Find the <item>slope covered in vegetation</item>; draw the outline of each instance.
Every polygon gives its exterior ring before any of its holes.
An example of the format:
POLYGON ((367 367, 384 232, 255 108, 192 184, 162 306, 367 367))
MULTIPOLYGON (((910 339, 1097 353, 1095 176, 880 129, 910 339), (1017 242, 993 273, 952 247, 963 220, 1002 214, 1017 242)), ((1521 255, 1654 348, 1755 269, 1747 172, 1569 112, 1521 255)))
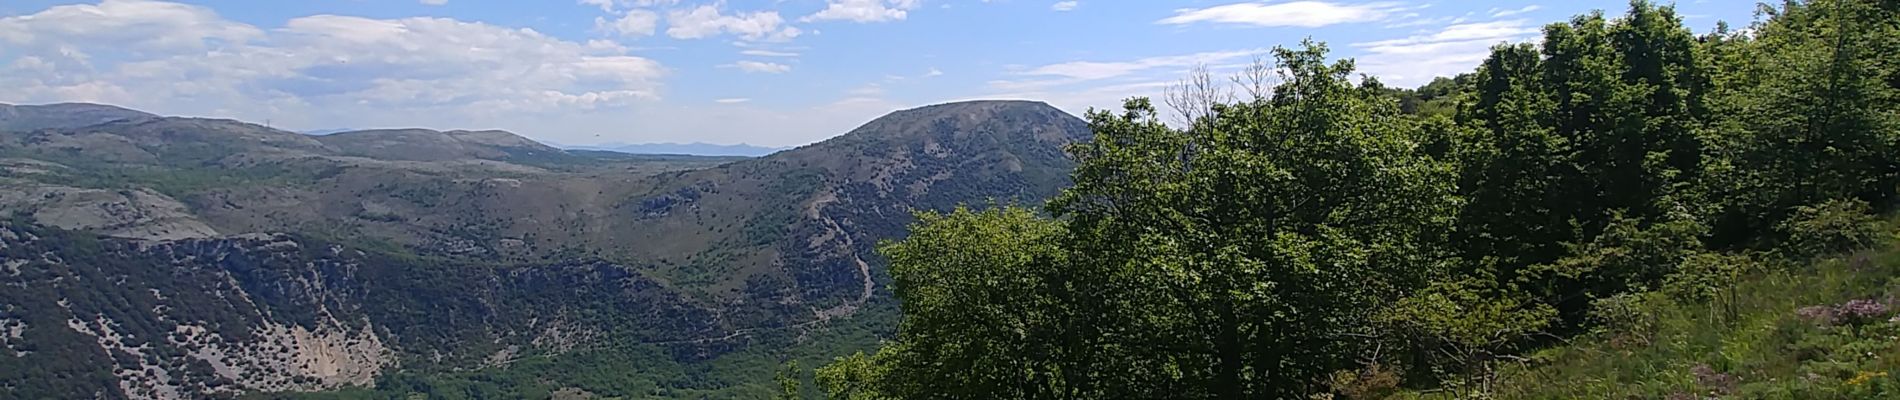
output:
POLYGON ((1701 291, 1667 290, 1623 297, 1604 309, 1598 327, 1569 344, 1535 352, 1497 366, 1497 381, 1476 390, 1413 393, 1419 398, 1465 398, 1476 393, 1490 393, 1500 398, 1562 399, 1589 398, 1652 398, 1849 399, 1890 398, 1900 394, 1900 340, 1900 268, 1900 249, 1889 225, 1876 230, 1861 230, 1862 238, 1880 241, 1875 248, 1798 263, 1762 263, 1731 259, 1726 276, 1734 279, 1701 291))
POLYGON ((1747 29, 1694 34, 1672 8, 1637 0, 1618 18, 1596 12, 1547 26, 1540 44, 1499 45, 1475 72, 1416 90, 1395 90, 1355 73, 1352 61, 1329 61, 1321 43, 1274 51, 1273 62, 1237 79, 1249 95, 1232 102, 1215 90, 1176 92, 1167 101, 1189 119, 1184 127, 1165 125, 1147 99, 1130 100, 1123 111, 1090 113, 1095 139, 1070 149, 1078 164, 1071 187, 1040 212, 1008 205, 921 218, 908 240, 884 245, 905 319, 880 352, 842 357, 815 371, 816 391, 786 385, 786 396, 820 393, 838 399, 937 398, 1601 398, 1734 395, 1755 398, 1859 398, 1888 395, 1891 318, 1881 257, 1812 264, 1814 259, 1870 246, 1885 236, 1870 216, 1893 210, 1900 162, 1900 1, 1810 0, 1763 7, 1761 19, 1747 29))

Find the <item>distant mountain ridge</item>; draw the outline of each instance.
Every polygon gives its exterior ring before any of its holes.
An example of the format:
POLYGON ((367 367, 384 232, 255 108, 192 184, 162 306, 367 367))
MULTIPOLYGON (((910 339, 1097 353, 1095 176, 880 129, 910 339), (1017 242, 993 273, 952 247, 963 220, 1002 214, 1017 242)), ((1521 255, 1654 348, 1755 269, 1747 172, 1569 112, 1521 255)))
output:
POLYGON ((760 157, 788 149, 791 147, 771 147, 757 146, 743 143, 726 145, 699 142, 685 143, 662 142, 634 144, 620 143, 610 143, 594 145, 581 145, 563 146, 568 149, 609 151, 633 154, 651 154, 655 155, 676 154, 683 155, 760 157))
POLYGON ((567 154, 562 150, 509 132, 496 130, 474 131, 439 131, 424 129, 383 129, 341 132, 311 137, 349 154, 381 159, 413 161, 439 161, 461 159, 503 160, 511 158, 559 157, 567 154))
POLYGON ((156 115, 114 106, 84 103, 64 103, 40 105, 15 105, 0 103, 0 131, 12 130, 19 131, 47 129, 74 128, 121 120, 137 120, 159 118, 156 115))

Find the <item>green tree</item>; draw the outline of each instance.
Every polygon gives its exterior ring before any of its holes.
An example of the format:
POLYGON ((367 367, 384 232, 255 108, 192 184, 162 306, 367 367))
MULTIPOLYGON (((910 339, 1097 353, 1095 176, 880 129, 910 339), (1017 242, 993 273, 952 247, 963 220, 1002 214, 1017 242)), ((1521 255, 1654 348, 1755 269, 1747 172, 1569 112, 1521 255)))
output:
POLYGON ((777 400, 795 400, 804 398, 801 392, 802 379, 803 371, 796 360, 791 360, 783 364, 775 377, 775 381, 779 384, 780 390, 774 398, 777 400))
POLYGON ((1758 27, 1750 58, 1738 67, 1750 85, 1727 92, 1739 124, 1731 201, 1721 228, 1729 236, 1745 236, 1753 232, 1767 232, 1799 206, 1815 205, 1833 199, 1858 198, 1886 209, 1900 180, 1900 157, 1894 145, 1900 138, 1900 108, 1892 106, 1900 97, 1900 6, 1890 1, 1858 0, 1789 1, 1758 27))
POLYGON ((1071 382, 1063 373, 1066 349, 1060 346, 1062 334, 1069 328, 1069 306, 1065 301, 1064 268, 1061 225, 1018 207, 1001 207, 980 211, 959 208, 947 214, 920 214, 908 240, 885 245, 879 250, 892 261, 893 292, 901 299, 906 317, 899 326, 898 345, 889 357, 878 357, 889 368, 881 373, 892 383, 882 386, 885 393, 902 398, 1061 398, 1071 382))
POLYGON ((1283 398, 1306 395, 1325 373, 1353 363, 1374 311, 1422 285, 1437 265, 1429 246, 1448 223, 1452 207, 1450 169, 1421 152, 1416 125, 1399 111, 1374 78, 1354 85, 1351 61, 1327 62, 1325 46, 1309 42, 1300 48, 1274 51, 1281 82, 1267 98, 1215 107, 1213 114, 1180 131, 1159 124, 1146 101, 1130 101, 1124 114, 1091 113, 1096 140, 1076 148, 1076 185, 1052 203, 1052 210, 1070 221, 1076 249, 1070 261, 1110 272, 1116 311, 1127 315, 1110 341, 1113 346, 1134 349, 1117 368, 1148 367, 1149 380, 1132 380, 1108 393, 1136 397, 1283 398))
POLYGON ((1499 288, 1516 286, 1557 307, 1570 323, 1580 323, 1592 296, 1617 294, 1614 289, 1648 288, 1657 281, 1626 282, 1624 278, 1660 279, 1668 274, 1607 268, 1573 271, 1584 276, 1562 277, 1527 271, 1535 266, 1555 265, 1612 228, 1649 230, 1653 224, 1693 223, 1711 207, 1701 186, 1704 172, 1710 170, 1708 136, 1716 76, 1701 41, 1685 28, 1673 9, 1633 0, 1626 15, 1613 21, 1596 12, 1546 27, 1541 53, 1530 45, 1499 46, 1479 69, 1471 101, 1461 109, 1458 120, 1472 132, 1459 142, 1460 192, 1466 199, 1454 237, 1467 274, 1492 277, 1499 288))

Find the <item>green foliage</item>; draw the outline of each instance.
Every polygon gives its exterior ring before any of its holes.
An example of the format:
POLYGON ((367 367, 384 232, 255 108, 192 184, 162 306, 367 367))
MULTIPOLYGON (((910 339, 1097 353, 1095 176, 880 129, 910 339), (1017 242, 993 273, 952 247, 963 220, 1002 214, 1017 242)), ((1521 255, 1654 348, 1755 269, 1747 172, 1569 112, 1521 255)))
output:
MULTIPOLYGON (((1385 397, 1393 387, 1428 388, 1450 397, 1649 398, 1683 395, 1799 397, 1884 396, 1888 379, 1881 365, 1802 356, 1797 364, 1766 359, 1781 349, 1888 351, 1866 340, 1889 322, 1865 315, 1818 335, 1784 330, 1771 340, 1760 330, 1761 308, 1788 286, 1777 254, 1800 260, 1863 248, 1882 238, 1868 215, 1888 208, 1900 182, 1895 144, 1900 83, 1900 6, 1873 0, 1788 1, 1745 33, 1722 26, 1708 35, 1694 36, 1673 8, 1638 0, 1616 19, 1595 12, 1545 27, 1541 45, 1499 45, 1477 71, 1412 90, 1385 89, 1374 79, 1351 83, 1351 62, 1327 63, 1322 45, 1275 52, 1281 86, 1237 103, 1215 105, 1182 128, 1164 125, 1146 99, 1129 100, 1122 112, 1091 112, 1095 141, 1075 146, 1074 186, 1049 205, 1056 222, 1063 234, 1061 245, 1019 253, 993 253, 945 245, 995 242, 998 232, 971 231, 907 245, 943 250, 926 259, 900 258, 895 262, 957 272, 1013 265, 1051 265, 1063 284, 1035 294, 1008 280, 970 291, 960 284, 923 283, 973 295, 952 303, 900 288, 908 319, 1000 322, 1025 343, 1002 345, 902 335, 875 358, 860 356, 835 363, 895 398, 1035 397, 1102 398, 1385 397), (1572 377, 1601 382, 1549 393, 1518 389, 1556 380, 1525 375, 1574 337, 1595 343, 1604 366, 1572 377), (967 373, 986 362, 1016 366, 1005 378, 967 373), (904 364, 965 370, 906 376, 904 364), (1750 362, 1770 368, 1754 376, 1737 374, 1750 362), (1049 324, 1009 324, 1009 315, 1049 324), (1616 356, 1671 364, 1635 364, 1616 356), (946 353, 941 343, 969 343, 946 353), (1006 304, 1013 314, 986 314, 1006 304), (1735 328, 1731 338, 1711 326, 1735 328)), ((1865 300, 1828 309, 1886 310, 1865 300)))
POLYGON ((779 390, 773 398, 776 400, 796 400, 804 398, 801 391, 803 371, 796 360, 792 360, 786 362, 781 368, 774 380, 779 384, 779 390))
POLYGON ((948 398, 1002 397, 1021 398, 1053 396, 1062 387, 1061 364, 1065 349, 1054 346, 1074 318, 1064 313, 1064 298, 1069 297, 1062 256, 1057 247, 1062 238, 1059 226, 1022 208, 1006 207, 977 212, 960 208, 945 215, 921 214, 909 239, 884 246, 880 251, 891 260, 894 292, 903 302, 906 317, 899 328, 898 340, 905 344, 892 352, 884 378, 890 382, 882 391, 903 398, 939 397, 948 398))
POLYGON ((1826 255, 1866 248, 1883 239, 1880 227, 1868 212, 1869 206, 1862 200, 1832 200, 1818 205, 1797 207, 1789 218, 1777 226, 1778 232, 1787 238, 1780 248, 1790 257, 1800 260, 1826 255))
MULTIPOLYGON (((839 357, 828 364, 817 369, 815 373, 817 383, 824 391, 827 399, 840 400, 880 400, 892 398, 883 394, 878 385, 885 384, 886 369, 874 358, 860 351, 848 357, 839 357)), ((894 346, 878 352, 880 356, 903 351, 894 346)))
POLYGON ((1666 277, 1660 291, 1681 301, 1710 301, 1719 300, 1722 294, 1747 274, 1762 270, 1757 262, 1745 255, 1713 253, 1700 253, 1683 260, 1674 273, 1666 277))
POLYGON ((1379 316, 1386 332, 1398 340, 1405 352, 1392 358, 1412 367, 1414 381, 1468 381, 1482 378, 1485 364, 1510 353, 1526 343, 1530 343, 1556 319, 1555 310, 1544 304, 1528 301, 1521 295, 1486 287, 1487 283, 1480 279, 1438 282, 1415 293, 1382 312, 1379 316))
POLYGON ((1861 199, 1887 210, 1900 179, 1900 154, 1894 147, 1900 138, 1900 86, 1900 65, 1895 58, 1900 46, 1900 11, 1889 2, 1862 0, 1789 1, 1756 26, 1752 41, 1730 40, 1720 45, 1739 65, 1731 67, 1735 86, 1724 90, 1723 107, 1733 120, 1723 125, 1723 135, 1735 167, 1722 182, 1733 189, 1720 192, 1728 212, 1723 215, 1722 228, 1729 237, 1770 230, 1797 207, 1838 199, 1861 199))
POLYGON ((1591 301, 1626 293, 1641 292, 1655 289, 1685 260, 1703 249, 1699 239, 1705 230, 1695 221, 1683 219, 1650 224, 1616 214, 1611 224, 1589 242, 1569 245, 1569 255, 1552 263, 1532 266, 1526 278, 1519 284, 1557 307, 1570 322, 1577 322, 1591 301))
MULTIPOLYGON (((1552 348, 1533 355, 1534 364, 1503 364, 1493 395, 1500 398, 1553 399, 1588 398, 1680 398, 1843 399, 1892 398, 1900 388, 1900 345, 1891 339, 1900 335, 1890 299, 1900 296, 1900 253, 1888 239, 1878 251, 1797 268, 1756 270, 1744 274, 1731 285, 1734 315, 1709 313, 1710 300, 1648 295, 1627 295, 1603 302, 1602 315, 1616 323, 1600 325, 1596 332, 1577 339, 1573 345, 1552 348)), ((1691 263, 1725 264, 1741 262, 1733 257, 1698 256, 1691 263)), ((1447 396, 1413 394, 1424 398, 1452 398, 1447 396)))
POLYGON ((1418 125, 1404 117, 1376 81, 1354 84, 1351 62, 1327 62, 1323 46, 1310 43, 1301 48, 1275 51, 1282 82, 1270 96, 1222 107, 1184 131, 1164 126, 1144 99, 1131 100, 1124 114, 1091 113, 1096 140, 1071 149, 1079 163, 1073 187, 1050 205, 1062 223, 1039 219, 1026 210, 956 211, 944 217, 923 217, 908 240, 884 248, 907 316, 896 343, 878 356, 880 393, 900 398, 963 398, 1284 397, 1316 392, 1328 371, 1349 365, 1365 343, 1352 335, 1372 328, 1373 312, 1438 273, 1426 247, 1451 219, 1450 168, 1420 152, 1418 125))

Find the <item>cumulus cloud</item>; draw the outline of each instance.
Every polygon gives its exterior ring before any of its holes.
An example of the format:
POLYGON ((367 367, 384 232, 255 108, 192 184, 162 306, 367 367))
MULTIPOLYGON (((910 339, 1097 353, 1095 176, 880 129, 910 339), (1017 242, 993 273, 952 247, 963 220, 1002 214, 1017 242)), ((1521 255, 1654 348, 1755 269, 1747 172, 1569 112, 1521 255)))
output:
POLYGON ((0 18, 0 45, 8 49, 0 60, 0 101, 26 103, 69 101, 106 102, 170 114, 205 115, 329 125, 329 119, 412 118, 420 110, 453 111, 442 115, 518 114, 630 104, 659 98, 665 69, 659 62, 629 54, 628 49, 606 42, 577 43, 526 30, 439 18, 377 19, 329 15, 296 18, 270 30, 227 20, 207 8, 166 2, 135 0, 108 0, 97 5, 56 6, 34 14, 0 18))
POLYGON ((767 62, 744 60, 731 64, 722 65, 725 67, 737 68, 748 73, 762 73, 775 74, 788 72, 793 68, 789 65, 767 62))
POLYGON ((1068 78, 1076 80, 1095 80, 1119 77, 1160 68, 1184 68, 1202 64, 1210 64, 1224 62, 1263 53, 1261 49, 1208 52, 1180 55, 1150 57, 1133 60, 1101 62, 1097 61, 1079 61, 1045 65, 1021 72, 1022 75, 1052 76, 1068 78))
POLYGON ((1051 9, 1055 11, 1071 11, 1075 9, 1079 6, 1079 2, 1071 0, 1072 1, 1061 1, 1051 5, 1051 9))
POLYGON ((920 0, 828 0, 826 8, 800 19, 805 22, 838 20, 864 23, 896 21, 905 20, 908 15, 908 11, 919 6, 920 0))
POLYGON ((660 17, 656 12, 640 9, 632 9, 627 11, 617 19, 611 20, 598 16, 595 21, 596 29, 600 31, 616 34, 623 37, 640 37, 653 35, 656 31, 660 17))
POLYGON ((786 25, 782 17, 775 11, 740 12, 729 15, 724 14, 716 5, 701 5, 688 9, 673 10, 668 13, 669 27, 666 31, 668 36, 678 39, 695 39, 709 37, 724 33, 734 34, 746 40, 757 41, 787 41, 804 33, 798 28, 786 25))
POLYGON ((788 52, 768 50, 758 49, 748 49, 740 52, 742 55, 766 57, 797 57, 801 54, 794 52, 788 52))
POLYGON ((432 5, 436 6, 443 5, 447 4, 448 0, 420 0, 420 3, 426 5, 432 5))
POLYGON ((670 6, 678 4, 679 0, 577 0, 577 4, 599 7, 603 13, 614 13, 618 10, 640 7, 670 6))
POLYGON ((724 104, 734 104, 750 102, 752 100, 749 98, 722 98, 714 100, 715 103, 724 104))
POLYGON ((1358 65, 1362 71, 1379 77, 1383 82, 1399 86, 1421 85, 1438 76, 1449 76, 1469 71, 1487 57, 1491 47, 1501 43, 1522 41, 1532 38, 1538 31, 1527 20, 1512 20, 1450 24, 1430 33, 1399 38, 1352 44, 1366 53, 1358 58, 1358 65))
POLYGON ((1196 9, 1192 8, 1176 10, 1176 15, 1158 21, 1158 23, 1175 25, 1201 23, 1236 24, 1269 27, 1318 27, 1346 23, 1379 21, 1403 9, 1400 4, 1387 2, 1349 4, 1323 1, 1294 1, 1281 3, 1237 3, 1196 9))
POLYGON ((92 44, 115 43, 130 51, 162 53, 186 51, 203 51, 262 39, 266 34, 256 27, 223 19, 210 9, 183 4, 140 0, 107 0, 95 5, 69 5, 52 7, 37 14, 0 18, 0 38, 13 52, 62 52, 64 58, 84 59, 91 55, 83 50, 104 50, 85 48, 92 44))
POLYGON ((1543 7, 1536 5, 1531 5, 1516 9, 1504 9, 1494 8, 1490 10, 1491 16, 1494 18, 1500 18, 1518 15, 1533 12, 1541 9, 1543 7))

